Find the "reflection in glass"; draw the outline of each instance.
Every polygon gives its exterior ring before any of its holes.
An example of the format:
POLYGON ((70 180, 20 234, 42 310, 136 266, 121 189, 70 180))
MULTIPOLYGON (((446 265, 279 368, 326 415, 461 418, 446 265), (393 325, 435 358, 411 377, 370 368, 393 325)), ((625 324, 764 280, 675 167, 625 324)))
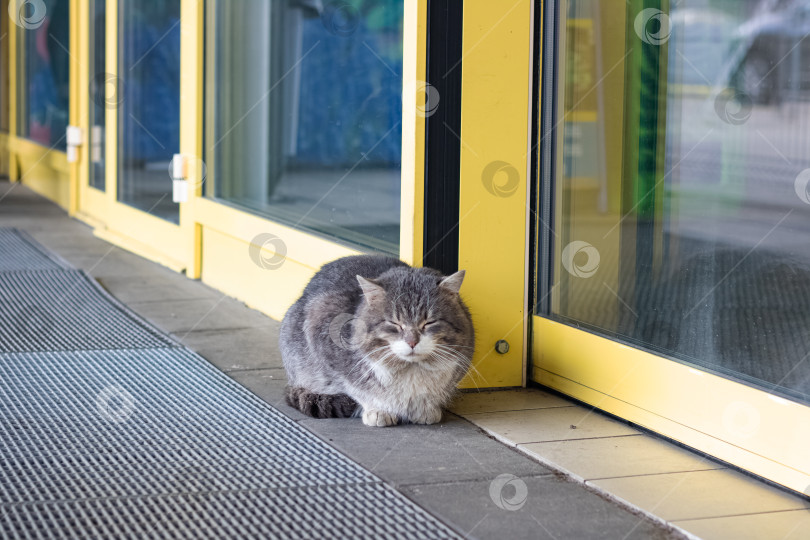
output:
POLYGON ((267 1, 210 2, 206 29, 208 57, 206 78, 207 128, 205 148, 209 183, 206 194, 288 223, 383 251, 397 254, 399 239, 401 132, 402 42, 403 1, 359 0, 347 3, 267 1))
POLYGON ((119 59, 116 97, 110 105, 118 108, 119 136, 118 162, 119 166, 118 199, 150 214, 175 223, 179 222, 179 206, 172 201, 172 183, 169 172, 169 165, 173 155, 179 151, 180 47, 180 0, 166 0, 143 2, 132 0, 121 0, 119 4, 119 59))
POLYGON ((21 105, 18 110, 18 132, 22 136, 49 147, 64 151, 66 147, 65 134, 69 119, 69 0, 56 0, 47 4, 46 16, 39 26, 26 29, 19 28, 20 42, 23 48, 23 63, 20 67, 23 76, 19 79, 26 85, 19 90, 22 97, 21 105))
POLYGON ((772 391, 796 400, 810 402, 810 251, 807 247, 810 219, 810 44, 810 1, 733 1, 683 0, 666 13, 646 12, 651 2, 629 1, 627 11, 600 9, 600 1, 569 0, 566 4, 564 81, 561 98, 565 134, 555 191, 557 243, 552 317, 772 391))
POLYGON ((114 78, 106 75, 105 32, 105 25, 106 9, 105 0, 90 0, 89 46, 90 70, 90 81, 89 119, 90 131, 88 138, 88 144, 90 161, 89 174, 89 185, 100 190, 105 190, 105 112, 107 108, 115 103, 115 95, 117 88, 109 88, 111 94, 109 102, 106 93, 110 84, 114 83, 114 78))

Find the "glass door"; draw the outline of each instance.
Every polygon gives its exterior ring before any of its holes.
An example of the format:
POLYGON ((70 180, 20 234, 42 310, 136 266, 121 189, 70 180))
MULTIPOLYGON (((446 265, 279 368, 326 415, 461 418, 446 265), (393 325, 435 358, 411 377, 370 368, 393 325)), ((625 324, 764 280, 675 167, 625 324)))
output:
MULTIPOLYGON (((83 132, 87 134, 80 157, 80 215, 96 226, 98 234, 106 239, 179 270, 185 268, 194 242, 183 235, 180 225, 180 203, 174 202, 171 164, 174 155, 180 153, 181 0, 169 0, 161 2, 137 2, 133 0, 91 0, 80 4, 83 8, 81 16, 90 30, 82 35, 81 53, 88 61, 82 74, 85 81, 86 96, 83 132)), ((188 50, 195 62, 199 50, 188 50)))
POLYGON ((157 2, 140 2, 132 0, 121 0, 119 4, 118 23, 118 90, 122 92, 118 109, 117 200, 149 215, 175 224, 179 223, 179 205, 172 201, 172 181, 169 170, 173 155, 179 152, 180 126, 180 0, 168 0, 157 2))
POLYGON ((810 22, 810 1, 630 1, 626 10, 601 10, 599 1, 567 0, 558 3, 557 50, 545 58, 558 63, 558 79, 545 78, 544 120, 555 124, 553 141, 545 141, 546 162, 540 196, 550 202, 550 229, 540 234, 532 378, 800 491, 810 482, 806 453, 810 436, 810 258, 805 243, 810 227, 810 69, 806 60, 810 44, 801 42, 810 22))

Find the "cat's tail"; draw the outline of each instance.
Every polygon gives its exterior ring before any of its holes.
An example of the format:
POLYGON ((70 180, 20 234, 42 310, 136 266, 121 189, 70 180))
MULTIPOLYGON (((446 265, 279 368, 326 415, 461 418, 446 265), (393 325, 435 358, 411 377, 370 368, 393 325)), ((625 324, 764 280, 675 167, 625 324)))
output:
POLYGON ((306 388, 297 386, 287 386, 285 390, 285 399, 288 405, 311 417, 320 418, 345 418, 352 417, 358 408, 358 403, 346 394, 323 394, 315 393, 306 388))

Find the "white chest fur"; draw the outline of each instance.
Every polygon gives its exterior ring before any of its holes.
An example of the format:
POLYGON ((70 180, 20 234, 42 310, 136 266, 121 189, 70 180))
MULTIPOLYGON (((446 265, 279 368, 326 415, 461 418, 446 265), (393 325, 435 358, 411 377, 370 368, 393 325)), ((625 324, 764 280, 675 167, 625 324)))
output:
POLYGON ((387 372, 377 379, 385 383, 381 392, 375 392, 364 406, 387 411, 402 418, 411 420, 423 418, 430 414, 445 403, 454 390, 453 384, 454 370, 445 368, 434 368, 416 363, 402 366, 395 370, 380 367, 387 372))

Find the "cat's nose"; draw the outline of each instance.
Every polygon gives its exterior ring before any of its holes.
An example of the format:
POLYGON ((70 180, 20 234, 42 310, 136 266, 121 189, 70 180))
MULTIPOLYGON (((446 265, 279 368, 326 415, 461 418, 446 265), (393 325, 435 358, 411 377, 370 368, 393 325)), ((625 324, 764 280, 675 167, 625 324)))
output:
POLYGON ((419 340, 420 339, 416 336, 406 336, 404 340, 409 347, 413 348, 418 344, 419 340))

